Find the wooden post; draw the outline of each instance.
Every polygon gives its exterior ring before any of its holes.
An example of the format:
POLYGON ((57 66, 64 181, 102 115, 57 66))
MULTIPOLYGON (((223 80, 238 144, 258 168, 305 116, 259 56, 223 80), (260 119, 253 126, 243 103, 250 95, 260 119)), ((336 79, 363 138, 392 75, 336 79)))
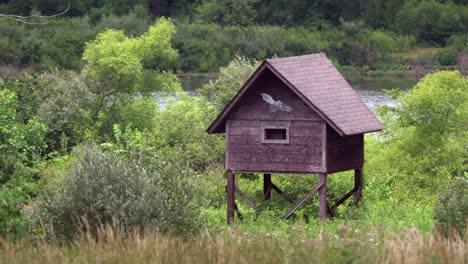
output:
POLYGON ((227 222, 229 225, 233 224, 234 220, 235 202, 235 174, 233 171, 229 170, 227 174, 227 222))
POLYGON ((355 174, 354 185, 355 183, 354 190, 355 190, 354 195, 354 200, 353 204, 356 205, 358 204, 362 197, 363 180, 362 167, 358 167, 360 168, 355 169, 355 174))
POLYGON ((320 173, 319 176, 319 183, 321 186, 319 190, 319 216, 322 221, 326 219, 328 209, 327 204, 327 174, 325 173, 320 173))
POLYGON ((271 174, 264 174, 264 182, 263 187, 265 200, 269 200, 271 197, 272 183, 271 178, 271 174))

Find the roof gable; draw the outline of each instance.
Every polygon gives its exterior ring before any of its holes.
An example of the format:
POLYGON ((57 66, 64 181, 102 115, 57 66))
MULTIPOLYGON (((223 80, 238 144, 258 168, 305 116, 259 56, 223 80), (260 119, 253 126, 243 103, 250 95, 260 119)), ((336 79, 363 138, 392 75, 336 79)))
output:
POLYGON ((237 103, 243 95, 250 87, 262 71, 269 69, 324 120, 342 136, 365 133, 381 130, 383 127, 374 114, 364 103, 356 92, 348 83, 323 53, 309 55, 265 60, 234 97, 226 106, 220 114, 207 129, 207 133, 217 133, 224 132, 224 125, 225 119, 230 111, 237 103))

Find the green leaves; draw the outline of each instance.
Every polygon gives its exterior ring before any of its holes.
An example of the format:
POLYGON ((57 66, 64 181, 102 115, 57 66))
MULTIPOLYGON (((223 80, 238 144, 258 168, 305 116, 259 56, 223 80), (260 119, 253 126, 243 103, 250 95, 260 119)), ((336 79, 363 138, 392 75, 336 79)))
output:
POLYGON ((236 58, 230 62, 227 66, 220 68, 219 76, 217 80, 205 85, 197 91, 208 100, 214 104, 220 111, 232 98, 258 67, 260 62, 254 59, 249 59, 242 56, 236 56, 236 58))
MULTIPOLYGON (((87 63, 84 70, 85 75, 91 79, 100 83, 97 93, 104 97, 117 92, 131 92, 138 91, 142 86, 141 82, 145 73, 144 64, 144 60, 157 60, 162 62, 158 64, 160 70, 151 72, 154 74, 169 74, 164 72, 169 64, 177 58, 177 51, 171 47, 170 41, 175 29, 174 25, 167 19, 161 18, 156 24, 150 27, 148 31, 139 37, 127 37, 122 30, 109 29, 97 35, 96 39, 87 43, 83 55, 83 60, 87 63)), ((160 86, 158 90, 164 90, 165 86, 160 86)))
MULTIPOLYGON (((18 101, 15 93, 7 90, 0 90, 0 149, 2 152, 11 154, 16 156, 19 160, 24 162, 33 160, 33 156, 40 153, 46 147, 44 139, 46 131, 46 126, 33 119, 29 120, 26 124, 17 121, 16 114, 16 110, 18 106, 18 101)), ((2 169, 0 167, 0 175, 2 169)))
POLYGON ((404 125, 415 126, 421 133, 442 135, 448 132, 453 132, 466 131, 468 128, 468 78, 463 77, 458 71, 452 72, 438 72, 427 76, 420 81, 414 88, 411 93, 406 94, 402 98, 401 113, 400 111, 401 120, 404 125))

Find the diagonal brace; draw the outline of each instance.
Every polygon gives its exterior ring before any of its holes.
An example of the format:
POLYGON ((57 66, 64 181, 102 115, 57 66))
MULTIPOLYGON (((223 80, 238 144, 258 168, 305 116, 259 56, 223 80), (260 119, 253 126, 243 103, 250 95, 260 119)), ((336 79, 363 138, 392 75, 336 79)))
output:
POLYGON ((332 206, 331 209, 332 211, 347 200, 350 197, 354 194, 356 189, 355 188, 353 189, 347 193, 332 206))
POLYGON ((256 208, 256 206, 254 202, 246 195, 241 191, 240 190, 237 186, 235 187, 234 188, 235 193, 238 193, 251 207, 256 208))
POLYGON ((284 219, 286 219, 291 216, 294 211, 295 211, 301 206, 316 192, 325 184, 322 183, 320 184, 319 184, 313 189, 308 193, 301 199, 295 204, 293 206, 289 211, 285 214, 284 219))

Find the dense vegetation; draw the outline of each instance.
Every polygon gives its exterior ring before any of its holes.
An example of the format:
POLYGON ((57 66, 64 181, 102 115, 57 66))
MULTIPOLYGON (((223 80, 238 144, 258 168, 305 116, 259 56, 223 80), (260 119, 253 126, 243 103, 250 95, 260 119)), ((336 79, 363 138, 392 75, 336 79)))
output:
MULTIPOLYGON (((175 23, 176 31, 172 43, 179 51, 179 58, 168 65, 169 69, 185 71, 214 71, 230 62, 237 54, 251 58, 262 59, 275 55, 286 56, 323 51, 339 65, 359 67, 375 70, 403 70, 403 65, 420 64, 434 67, 455 65, 457 61, 457 51, 467 51, 468 8, 463 1, 411 1, 355 0, 351 1, 317 0, 311 1, 299 0, 291 1, 279 0, 271 1, 233 0, 177 1, 173 0, 161 1, 137 0, 133 1, 110 0, 106 1, 81 1, 71 4, 70 9, 64 16, 48 19, 46 25, 31 25, 3 18, 0 27, 0 65, 5 65, 3 73, 31 67, 37 70, 64 69, 80 70, 84 64, 81 59, 84 43, 95 38, 98 33, 110 28, 121 30, 128 36, 139 36, 148 29, 154 19, 160 16, 170 16, 175 23), (420 49, 423 47, 431 47, 439 49, 420 49)), ((68 3, 64 1, 12 1, 4 0, 0 7, 0 13, 26 15, 39 12, 46 15, 58 13, 66 9, 68 3)), ((156 69, 149 58, 144 64, 145 68, 156 69)), ((30 19, 31 23, 44 21, 40 19, 30 19)))
MULTIPOLYGON (((332 220, 318 221, 316 197, 287 220, 280 219, 290 204, 278 195, 264 202, 260 175, 246 174, 239 177, 237 183, 244 192, 259 202, 255 210, 240 202, 243 219, 232 228, 225 225, 224 139, 222 135, 207 135, 205 128, 265 57, 324 51, 340 65, 386 68, 391 63, 426 63, 453 64, 453 51, 466 50, 467 6, 461 1, 253 1, 248 0, 172 1, 114 1, 83 1, 72 5, 66 16, 48 20, 48 25, 31 25, 1 19, 0 55, 6 71, 27 68, 29 72, 4 76, 0 81, 0 262, 60 261, 123 261, 131 257, 141 261, 188 262, 231 262, 240 251, 246 254, 238 262, 285 259, 333 262, 393 262, 404 259, 408 262, 462 262, 466 260, 467 220, 468 79, 458 71, 441 71, 426 75, 410 92, 388 91, 397 103, 395 107, 383 106, 376 111, 387 129, 374 135, 365 136, 366 153, 364 201, 359 207, 342 206, 332 220), (173 70, 219 70, 217 80, 200 87, 195 97, 185 95, 173 70), (406 57, 405 52, 419 45, 444 47, 430 58, 406 57), (159 105, 156 99, 170 95, 167 103, 159 105), (151 20, 161 15, 173 16, 172 20, 162 18, 151 20), (407 23, 422 23, 413 27, 407 23)), ((33 9, 52 15, 67 7, 54 1, 0 1, 0 13, 29 14, 33 9)), ((275 175, 274 180, 292 199, 298 199, 317 183, 316 177, 275 175)), ((332 174, 329 178, 329 199, 335 200, 351 189, 353 183, 350 172, 332 174)))

